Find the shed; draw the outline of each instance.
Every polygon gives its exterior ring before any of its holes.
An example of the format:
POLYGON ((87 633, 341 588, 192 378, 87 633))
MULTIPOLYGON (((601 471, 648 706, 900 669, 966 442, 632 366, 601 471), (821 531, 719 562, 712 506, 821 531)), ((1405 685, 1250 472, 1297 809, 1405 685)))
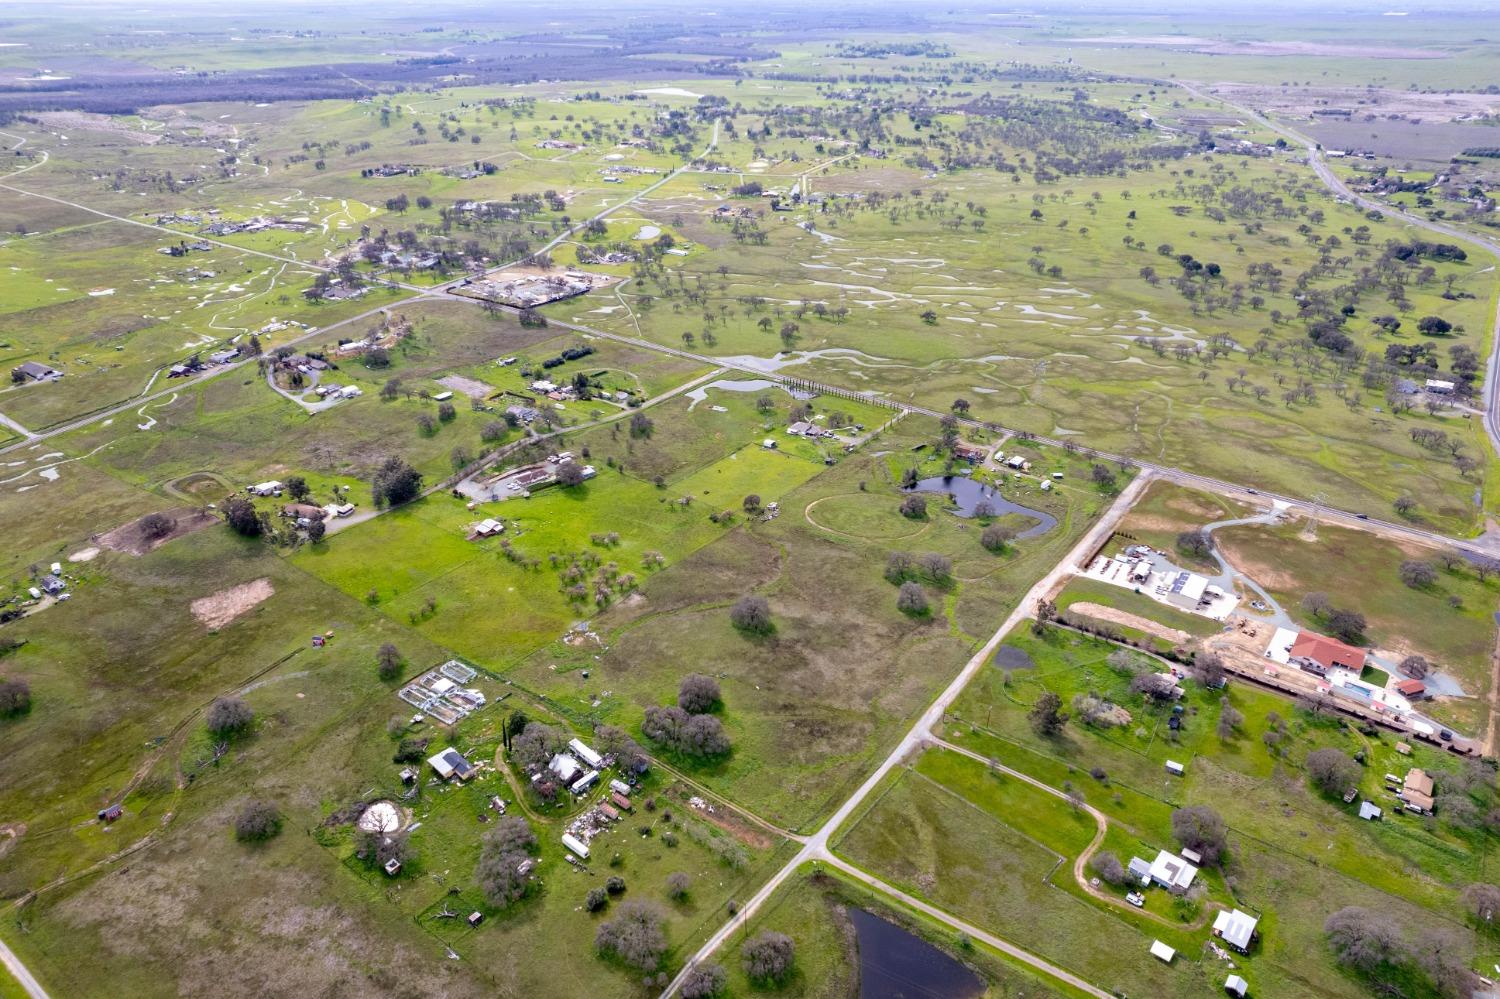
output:
POLYGON ((1150 949, 1150 953, 1165 963, 1171 964, 1175 956, 1175 950, 1170 946, 1159 940, 1154 940, 1150 949))
POLYGON ((1202 861, 1201 855, 1196 851, 1184 847, 1180 852, 1180 856, 1191 863, 1201 865, 1202 861))
POLYGON ((608 804, 599 804, 599 811, 602 816, 611 822, 618 821, 620 814, 615 808, 608 804))
POLYGON ((1244 999, 1248 994, 1248 984, 1244 978, 1235 974, 1229 975, 1224 984, 1224 989, 1226 993, 1244 999))
POLYGON ((622 795, 627 795, 630 790, 629 785, 618 779, 611 779, 609 783, 610 790, 622 795))
POLYGON ((469 914, 466 921, 472 927, 476 927, 483 922, 484 918, 483 914, 478 911, 474 911, 469 914))
POLYGON ((441 402, 451 400, 453 397, 453 391, 443 391, 433 396, 434 401, 441 402))
POLYGON ((1362 801, 1360 806, 1359 813, 1359 818, 1369 821, 1376 821, 1381 819, 1382 815, 1382 808, 1369 801, 1362 801))
POLYGON ((1407 679, 1399 682, 1395 685, 1396 692, 1409 699, 1417 699, 1424 696, 1426 691, 1425 684, 1419 679, 1407 679))
POLYGON ((610 799, 614 805, 623 811, 629 811, 633 808, 630 799, 616 790, 610 794, 610 799))
POLYGON ((1165 761, 1165 768, 1167 772, 1176 776, 1183 776, 1185 772, 1185 768, 1183 764, 1177 761, 1171 760, 1165 761))
POLYGON ((384 870, 387 875, 393 877, 397 875, 401 869, 401 862, 393 858, 384 865, 384 870))

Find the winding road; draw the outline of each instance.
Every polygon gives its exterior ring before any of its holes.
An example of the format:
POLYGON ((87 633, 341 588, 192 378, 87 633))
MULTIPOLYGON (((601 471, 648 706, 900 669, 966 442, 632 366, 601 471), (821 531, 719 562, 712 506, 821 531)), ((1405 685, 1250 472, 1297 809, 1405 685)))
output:
POLYGON ((1153 475, 1143 471, 1120 494, 1098 520, 1060 561, 1028 591, 997 629, 864 782, 816 832, 804 839, 802 848, 693 954, 663 993, 663 998, 676 994, 690 973, 730 939, 801 865, 811 862, 823 862, 997 949, 1040 972, 1102 999, 1110 995, 1043 959, 882 882, 835 856, 828 845, 832 836, 900 762, 934 740, 931 731, 974 676, 987 663, 1006 636, 1030 616, 1036 601, 1050 593, 1072 570, 1072 566, 1090 556, 1107 539, 1117 523, 1140 496, 1153 475))

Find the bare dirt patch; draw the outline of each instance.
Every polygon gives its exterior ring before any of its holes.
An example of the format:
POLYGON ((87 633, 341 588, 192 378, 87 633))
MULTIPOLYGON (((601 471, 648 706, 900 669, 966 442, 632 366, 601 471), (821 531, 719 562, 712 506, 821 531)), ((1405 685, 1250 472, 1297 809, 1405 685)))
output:
POLYGON ((449 375, 442 378, 437 379, 438 383, 449 389, 467 396, 472 399, 483 399, 494 391, 494 387, 480 381, 460 375, 449 375))
POLYGON ((86 131, 105 132, 138 144, 151 145, 160 141, 164 137, 159 133, 147 132, 130 126, 107 115, 78 111, 42 112, 36 116, 47 126, 63 131, 86 131))
POLYGON ((1297 578, 1288 572, 1274 568, 1271 564, 1262 562, 1249 556, 1240 548, 1231 542, 1226 541, 1223 532, 1216 532, 1215 545, 1218 550, 1230 563, 1233 567, 1257 582, 1266 589, 1284 593, 1295 592, 1297 588, 1297 578))
POLYGON ((217 517, 203 510, 191 507, 182 507, 165 512, 174 522, 172 529, 164 535, 156 538, 148 538, 142 526, 145 517, 139 518, 92 539, 101 547, 117 551, 123 551, 135 556, 141 556, 175 538, 196 532, 219 522, 217 517))
POLYGON ((1095 619, 1128 627, 1151 634, 1181 646, 1191 641, 1193 636, 1181 630, 1168 627, 1148 618, 1128 612, 1089 602, 1079 602, 1069 606, 1068 611, 1082 614, 1095 619))
POLYGON ((189 608, 196 619, 211 629, 220 629, 254 608, 274 594, 274 588, 268 578, 262 578, 223 590, 211 595, 193 601, 189 608))

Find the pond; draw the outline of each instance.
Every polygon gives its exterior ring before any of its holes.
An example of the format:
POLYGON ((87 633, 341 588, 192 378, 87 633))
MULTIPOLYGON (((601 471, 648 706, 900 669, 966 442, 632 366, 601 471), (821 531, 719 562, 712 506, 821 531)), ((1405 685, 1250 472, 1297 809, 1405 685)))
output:
POLYGON ((1019 533, 1016 539, 1021 540, 1042 535, 1052 530, 1057 524, 1056 518, 1047 513, 1029 508, 1004 499, 994 487, 982 484, 964 476, 942 477, 938 476, 920 480, 910 491, 953 496, 957 504, 954 512, 961 517, 972 518, 980 502, 988 502, 997 516, 1009 513, 1017 513, 1034 519, 1039 522, 1019 533))
POLYGON ((953 957, 904 929, 861 909, 851 908, 849 914, 855 928, 859 955, 860 999, 974 999, 984 993, 987 986, 985 981, 953 957))

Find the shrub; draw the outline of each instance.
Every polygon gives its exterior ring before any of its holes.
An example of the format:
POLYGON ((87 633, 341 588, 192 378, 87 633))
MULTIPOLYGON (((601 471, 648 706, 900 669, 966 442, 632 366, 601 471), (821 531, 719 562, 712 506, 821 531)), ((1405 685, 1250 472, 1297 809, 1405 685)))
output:
POLYGON ((166 514, 159 512, 154 512, 145 516, 140 522, 140 526, 143 536, 148 540, 153 541, 158 540, 170 534, 176 528, 176 521, 166 514))
POLYGON ((742 950, 745 974, 753 981, 779 983, 787 978, 793 966, 795 955, 795 945, 793 940, 785 934, 767 930, 758 934, 743 945, 742 950))
POLYGON ((926 499, 922 496, 914 494, 905 497, 900 504, 899 510, 902 516, 912 519, 924 519, 927 514, 927 508, 926 499))
POLYGON ((922 586, 914 581, 906 581, 901 584, 897 596, 897 607, 904 613, 914 616, 926 615, 930 609, 929 601, 922 586))
POLYGON ((691 879, 689 875, 680 871, 669 874, 666 880, 666 888, 668 897, 675 901, 680 901, 687 897, 691 884, 691 879))
POLYGON ((1432 586, 1437 581, 1437 571, 1431 563, 1420 560, 1404 560, 1399 567, 1399 575, 1402 582, 1410 588, 1419 589, 1432 586))
POLYGON ((246 730, 253 721, 253 712, 249 705, 241 698, 230 696, 217 698, 211 705, 206 715, 206 724, 209 732, 218 737, 226 737, 238 734, 246 730))
POLYGON ((998 523, 992 523, 984 528, 980 536, 981 546, 992 552, 1003 552, 1010 544, 1014 540, 1016 532, 1011 528, 998 523))
POLYGON ((596 934, 595 945, 602 953, 614 955, 625 963, 644 971, 652 971, 658 966, 666 948, 666 938, 662 926, 662 914, 657 907, 645 901, 633 900, 623 904, 615 918, 600 924, 596 934))
POLYGON ((1172 812, 1171 821, 1173 835, 1183 847, 1197 851, 1207 864, 1215 864, 1227 848, 1227 826, 1215 810, 1207 806, 1188 806, 1172 812))
POLYGON ((1209 535, 1204 532, 1195 530, 1180 533, 1176 539, 1176 546, 1179 552, 1188 556, 1201 559, 1206 559, 1210 557, 1212 552, 1212 543, 1209 535))
POLYGON ((721 699, 720 686, 715 678, 702 674, 694 673, 686 676, 679 682, 678 705, 690 714, 699 714, 709 712, 721 699))
POLYGON ((263 524, 252 502, 243 497, 228 497, 222 505, 227 524, 237 533, 246 537, 256 537, 262 533, 263 524))
POLYGON ((388 642, 381 645, 377 653, 378 675, 381 680, 388 682, 394 680, 400 676, 403 662, 403 657, 394 644, 388 642))
POLYGON ((1324 793, 1342 796, 1348 789, 1357 785, 1361 771, 1357 763, 1342 751, 1330 747, 1316 750, 1308 755, 1306 762, 1307 772, 1314 785, 1324 793))
POLYGON ((1102 880, 1111 885, 1120 885, 1125 882, 1127 872, 1117 857, 1111 851, 1100 851, 1093 856, 1090 861, 1090 867, 1102 880))
POLYGON ((622 877, 618 876, 611 876, 606 880, 605 889, 609 895, 616 896, 624 893, 626 889, 626 883, 622 877))
POLYGON ((605 889, 596 887, 588 891, 585 900, 585 907, 588 912, 597 912, 603 909, 608 903, 608 896, 605 889))
POLYGON ((748 595, 739 599, 733 606, 730 613, 731 620, 735 627, 745 632, 759 634, 768 633, 772 628, 771 611, 767 600, 763 597, 755 595, 748 595))
POLYGON ((523 898, 529 889, 530 877, 525 871, 529 852, 536 846, 536 838, 525 818, 518 815, 503 818, 497 826, 484 836, 476 876, 479 885, 489 903, 500 908, 506 907, 523 898))
POLYGON ((724 968, 717 964, 705 964, 693 968, 685 977, 679 991, 683 999, 711 999, 722 994, 727 985, 727 974, 724 968))
POLYGON ((20 715, 29 711, 31 706, 31 696, 28 682, 19 679, 0 680, 0 717, 11 717, 20 715))
POLYGON ((274 804, 261 800, 250 800, 243 805, 233 820, 233 827, 236 838, 243 842, 265 841, 277 835, 281 829, 282 819, 279 811, 274 804))

